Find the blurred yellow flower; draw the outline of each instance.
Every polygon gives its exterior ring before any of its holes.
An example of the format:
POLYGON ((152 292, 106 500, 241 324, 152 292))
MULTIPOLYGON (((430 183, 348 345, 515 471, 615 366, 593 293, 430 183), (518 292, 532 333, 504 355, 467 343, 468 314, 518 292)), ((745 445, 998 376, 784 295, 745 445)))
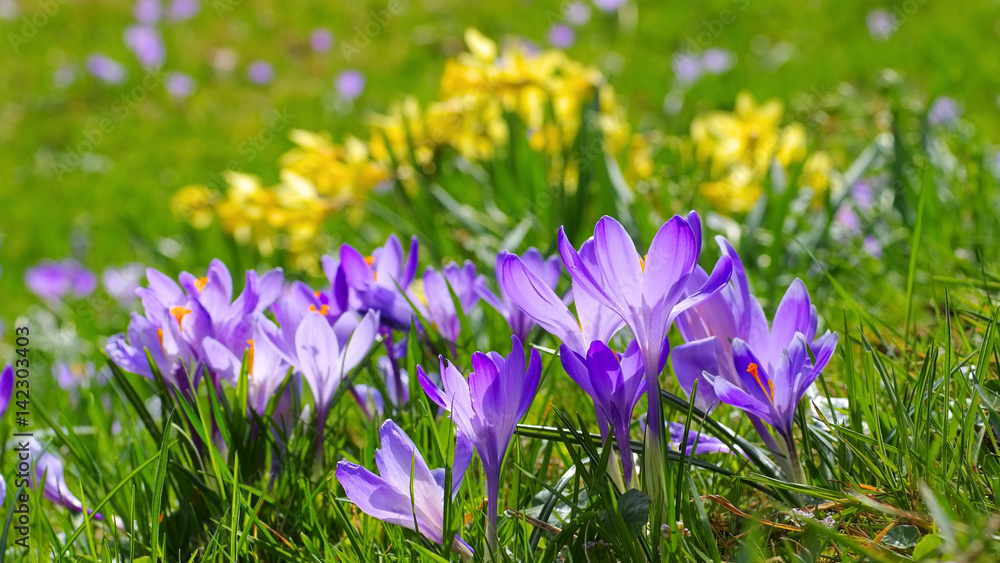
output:
POLYGON ((388 168, 370 157, 368 144, 354 137, 348 137, 343 144, 334 144, 327 134, 318 134, 295 129, 289 137, 298 147, 287 152, 280 158, 279 163, 284 170, 308 180, 334 209, 363 202, 371 190, 391 177, 388 168))
POLYGON ((824 200, 826 196, 826 192, 830 189, 834 172, 834 166, 832 157, 827 153, 822 151, 818 151, 811 154, 805 162, 803 166, 802 175, 800 185, 810 187, 814 193, 814 203, 818 204, 824 200))
MULTIPOLYGON (((785 169, 807 158, 807 140, 804 126, 795 122, 781 128, 783 106, 779 100, 771 100, 759 105, 750 93, 740 92, 737 97, 734 112, 712 111, 696 117, 691 126, 691 139, 694 145, 695 157, 707 168, 709 180, 701 186, 701 193, 723 211, 738 213, 748 211, 763 192, 762 185, 774 161, 785 169)), ((826 156, 812 163, 812 169, 817 171, 814 181, 819 182, 820 188, 812 187, 818 193, 826 189, 829 183, 823 183, 821 176, 832 171, 832 161, 826 156)))
POLYGON ((256 245, 261 255, 270 256, 275 249, 273 224, 277 216, 277 199, 273 191, 265 189, 257 176, 236 172, 227 172, 225 176, 228 186, 225 199, 216 204, 216 211, 223 229, 234 237, 238 244, 245 245, 252 243, 256 245))
POLYGON ((214 217, 213 207, 217 198, 216 193, 201 185, 191 185, 180 189, 172 197, 170 203, 171 210, 176 219, 187 222, 195 228, 200 230, 209 227, 214 217))

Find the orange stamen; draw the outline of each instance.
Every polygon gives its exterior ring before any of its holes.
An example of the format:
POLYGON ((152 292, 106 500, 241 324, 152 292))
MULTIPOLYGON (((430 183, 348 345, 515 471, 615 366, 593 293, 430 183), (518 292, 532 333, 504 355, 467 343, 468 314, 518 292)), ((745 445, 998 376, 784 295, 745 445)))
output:
POLYGON ((195 285, 198 288, 199 292, 203 290, 205 288, 209 281, 207 277, 201 277, 196 280, 195 285))
POLYGON ((646 259, 648 255, 644 256, 643 255, 640 259, 640 265, 642 273, 644 273, 644 268, 646 259))
POLYGON ((253 373, 254 360, 255 346, 253 338, 246 341, 249 345, 248 352, 248 376, 252 377, 253 373))
POLYGON ((310 305, 309 311, 313 312, 317 312, 322 315, 327 316, 329 309, 329 305, 323 304, 318 310, 315 305, 310 305))
POLYGON ((317 290, 317 291, 314 292, 315 297, 317 297, 317 298, 321 297, 321 292, 317 290))
MULTIPOLYGON (((373 256, 366 256, 365 259, 366 264, 370 267, 372 266, 375 260, 373 256)), ((377 270, 376 272, 373 268, 372 272, 373 274, 373 278, 374 278, 376 282, 378 279, 377 270)))
POLYGON ((177 321, 179 330, 182 330, 182 320, 186 315, 191 313, 192 311, 182 306, 175 306, 170 309, 170 313, 177 321))
POLYGON ((764 392, 766 397, 773 403, 773 381, 769 381, 771 391, 769 394, 767 386, 766 388, 763 383, 758 374, 758 365, 755 363, 750 363, 747 369, 747 372, 754 377, 760 387, 764 392))
POLYGON ((161 329, 157 329, 157 333, 160 346, 163 347, 163 330, 161 329))

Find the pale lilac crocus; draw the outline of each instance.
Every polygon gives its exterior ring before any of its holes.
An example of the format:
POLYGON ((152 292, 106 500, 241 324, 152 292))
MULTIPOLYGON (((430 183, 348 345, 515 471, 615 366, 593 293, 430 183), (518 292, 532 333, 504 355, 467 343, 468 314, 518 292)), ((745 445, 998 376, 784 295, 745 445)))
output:
POLYGON ((953 99, 947 96, 939 96, 933 102, 928 112, 927 120, 931 126, 950 125, 956 122, 959 118, 962 112, 957 102, 953 99))
POLYGON ((310 35, 310 45, 315 52, 320 53, 328 51, 333 46, 333 35, 327 28, 316 28, 310 35))
MULTIPOLYGON (((62 460, 54 454, 45 451, 36 442, 31 441, 29 445, 29 451, 34 462, 34 479, 30 487, 36 491, 41 484, 44 497, 55 504, 62 506, 76 513, 83 513, 83 504, 70 490, 65 476, 64 465, 62 460)), ((88 509, 88 514, 92 514, 95 520, 103 520, 103 516, 88 509)))
POLYGON ((607 13, 617 12, 621 7, 627 3, 627 0, 593 0, 596 7, 601 11, 607 13))
MULTIPOLYGON (((375 461, 379 475, 349 461, 339 461, 336 474, 338 482, 342 485, 348 498, 364 513, 381 521, 417 531, 429 540, 439 544, 443 544, 445 525, 444 519, 446 470, 442 468, 431 470, 410 437, 393 420, 385 420, 380 431, 381 448, 376 450, 375 461)), ((450 495, 453 500, 457 494, 472 456, 472 445, 465 436, 458 434, 452 466, 450 495)), ((456 534, 450 547, 466 561, 472 560, 473 549, 456 534)))
POLYGON ((251 82, 255 84, 262 85, 270 83, 274 76, 274 70, 271 64, 265 61, 258 60, 252 62, 248 68, 247 75, 251 82))
POLYGON ((197 0, 173 0, 168 7, 167 14, 168 19, 175 22, 184 21, 190 19, 199 13, 200 9, 200 2, 197 0))
POLYGON ((189 97, 194 91, 196 87, 195 81, 190 75, 179 72, 169 72, 165 78, 165 87, 167 91, 172 97, 180 99, 189 97))
POLYGON ((708 48, 700 55, 700 66, 707 73, 716 75, 725 73, 732 68, 734 61, 734 57, 733 53, 725 49, 717 48, 708 48))
POLYGON ((25 274, 25 284, 30 291, 39 297, 50 302, 56 302, 68 296, 73 296, 79 298, 89 296, 97 286, 97 276, 75 260, 69 259, 60 261, 44 260, 33 267, 28 269, 25 274))
POLYGON ((689 85, 697 82, 703 72, 702 63, 698 57, 688 53, 678 53, 673 56, 671 65, 674 73, 675 79, 682 84, 689 85))
POLYGON ((101 279, 102 285, 106 292, 123 306, 128 307, 134 304, 137 300, 136 291, 140 286, 143 278, 145 269, 141 263, 130 263, 119 267, 109 266, 102 272, 101 279))
POLYGON ((548 30, 548 42, 554 47, 561 49, 565 49, 571 47, 575 41, 575 32, 571 26, 564 24, 555 24, 548 30))
POLYGON ((339 73, 335 79, 335 88, 340 97, 352 101, 356 99, 363 93, 366 84, 366 80, 363 74, 356 70, 346 70, 339 73))
POLYGON ((126 79, 127 75, 125 67, 118 62, 105 55, 96 53, 89 56, 86 61, 86 68, 93 76, 106 83, 115 85, 123 83, 126 79))
POLYGON ((413 280, 416 272, 418 255, 418 244, 416 236, 412 238, 409 255, 404 257, 402 246, 398 238, 394 234, 389 236, 385 245, 374 250, 370 256, 365 256, 349 245, 345 244, 341 247, 340 264, 347 286, 351 288, 362 304, 363 310, 372 309, 379 311, 383 323, 393 328, 408 330, 413 313, 411 305, 412 299, 405 293, 413 280))
POLYGON ((659 376, 667 333, 677 315, 709 299, 727 284, 732 272, 732 261, 726 256, 721 257, 705 283, 685 298, 684 294, 701 253, 702 237, 700 220, 694 211, 685 218, 676 215, 664 224, 655 235, 645 256, 640 256, 627 232, 615 219, 606 216, 598 221, 592 241, 594 262, 589 261, 571 245, 562 227, 559 233, 560 254, 574 282, 574 292, 585 292, 594 300, 617 313, 629 328, 636 339, 647 377, 648 415, 651 421, 647 435, 647 454, 658 467, 661 463, 659 442, 661 413, 660 409, 659 376))
POLYGON ((888 10, 882 9, 876 9, 869 12, 866 18, 866 24, 871 37, 877 41, 885 41, 896 32, 898 25, 894 16, 888 10))
POLYGON ((401 387, 396 385, 396 377, 391 359, 386 356, 380 356, 377 362, 377 370, 381 378, 387 396, 382 393, 377 386, 362 384, 353 385, 353 392, 358 403, 369 418, 373 418, 373 413, 386 414, 391 406, 399 406, 409 401, 408 374, 405 369, 400 369, 399 378, 402 383, 401 387))
POLYGON ((336 332, 324 316, 318 313, 310 313, 303 319, 296 332, 295 341, 296 355, 292 364, 303 376, 312 392, 317 412, 317 455, 321 453, 327 415, 334 396, 344 379, 361 363, 376 340, 379 324, 379 312, 369 311, 345 341, 340 340, 336 332))
POLYGON ((467 315, 478 301, 485 285, 485 277, 477 274, 474 263, 467 261, 460 267, 454 263, 447 265, 442 272, 427 267, 423 276, 423 286, 426 303, 428 320, 432 323, 444 338, 451 343, 457 343, 462 326, 451 293, 454 292, 459 305, 467 315))
POLYGON ((505 358, 496 352, 475 352, 471 358, 472 370, 467 381, 454 365, 440 357, 440 368, 444 389, 440 389, 428 376, 423 368, 418 365, 418 378, 423 389, 434 403, 451 413, 451 417, 457 428, 471 440, 482 462, 486 479, 488 528, 487 537, 493 551, 497 549, 496 536, 501 472, 505 455, 518 423, 528 410, 537 392, 541 373, 541 360, 537 350, 532 349, 526 365, 523 344, 512 335, 512 352, 505 358))
POLYGON ((680 451, 680 446, 683 442, 685 445, 684 451, 686 455, 699 455, 715 453, 729 453, 733 450, 718 438, 706 434, 697 432, 689 428, 687 433, 685 433, 685 424, 676 422, 669 422, 668 427, 670 438, 670 442, 673 449, 680 451))
MULTIPOLYGON (((496 274, 500 291, 499 298, 487 288, 483 287, 481 295, 484 300, 503 315, 507 321, 513 334, 523 341, 527 341, 530 332, 536 323, 529 313, 522 310, 511 298, 507 289, 507 284, 502 281, 503 273, 503 265, 510 253, 504 250, 497 254, 496 267, 496 274)), ((530 248, 519 257, 525 267, 550 289, 554 291, 559 282, 561 271, 561 262, 559 256, 552 256, 546 260, 536 248, 530 248)))
POLYGON ((144 68, 148 69, 160 67, 165 59, 166 51, 159 31, 151 25, 133 25, 124 30, 124 40, 126 45, 133 53, 144 68))
POLYGON ((637 343, 634 339, 622 355, 618 355, 603 342, 597 340, 592 342, 585 356, 578 354, 564 344, 560 346, 560 357, 567 374, 590 396, 593 401, 602 440, 606 443, 612 428, 618 445, 626 486, 630 486, 633 470, 629 429, 634 408, 646 390, 646 377, 637 343))
POLYGON ((162 10, 160 0, 137 0, 133 8, 133 13, 137 21, 148 26, 156 23, 160 20, 162 10))
POLYGON ((591 9, 589 5, 582 1, 574 1, 564 5, 564 16, 569 24, 578 27, 588 23, 591 17, 591 9))

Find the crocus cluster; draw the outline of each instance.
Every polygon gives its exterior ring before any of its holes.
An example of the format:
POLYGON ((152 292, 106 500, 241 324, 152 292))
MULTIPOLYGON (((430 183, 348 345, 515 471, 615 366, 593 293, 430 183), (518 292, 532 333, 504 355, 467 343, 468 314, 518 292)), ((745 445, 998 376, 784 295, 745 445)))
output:
MULTIPOLYGON (((247 272, 242 292, 234 297, 233 279, 223 262, 213 261, 204 278, 183 272, 176 281, 153 269, 146 270, 148 285, 137 290, 144 312, 134 313, 127 333, 110 337, 106 353, 122 368, 152 378, 159 372, 178 396, 189 396, 200 385, 235 385, 246 371, 250 410, 262 416, 275 399, 281 404, 274 412, 280 428, 290 429, 289 396, 275 397, 286 378, 306 381, 316 412, 318 461, 323 461, 323 437, 328 415, 339 397, 351 393, 367 417, 392 416, 409 397, 408 375, 401 367, 414 337, 433 346, 444 340, 449 357, 441 356, 432 370, 418 363, 416 377, 430 401, 450 416, 457 438, 452 491, 444 491, 444 470, 431 470, 406 434, 389 418, 382 427, 382 447, 375 456, 380 476, 344 460, 336 473, 349 498, 371 516, 419 531, 432 542, 443 543, 445 494, 456 495, 474 447, 485 475, 487 540, 491 553, 498 549, 497 530, 504 461, 518 424, 535 400, 543 363, 538 349, 525 350, 537 326, 559 340, 558 354, 565 373, 591 397, 601 435, 606 444, 615 438, 617 455, 608 471, 622 489, 637 485, 631 442, 636 406, 645 394, 648 407, 639 424, 646 437, 642 484, 655 500, 662 491, 664 447, 692 455, 729 453, 731 448, 717 439, 688 429, 678 420, 665 420, 661 407, 661 374, 669 360, 682 389, 708 414, 722 402, 743 411, 790 478, 801 478, 793 435, 796 407, 836 350, 837 336, 829 331, 817 338, 818 316, 801 281, 794 281, 769 322, 751 292, 740 257, 725 238, 717 238, 722 253, 710 273, 702 269, 702 227, 697 213, 668 219, 641 254, 626 229, 610 216, 598 221, 593 236, 577 248, 560 229, 557 256, 547 258, 534 248, 520 256, 501 250, 495 264, 496 291, 471 262, 427 269, 418 281, 419 243, 413 237, 406 252, 395 234, 368 254, 348 244, 320 261, 329 285, 318 291, 299 281, 286 284, 282 271, 247 272), (482 299, 510 324, 511 353, 474 351, 463 366, 463 322, 482 299), (370 368, 378 386, 354 384, 352 376, 378 341, 385 349, 370 368), (671 350, 668 335, 675 323, 684 342, 671 350), (568 271, 572 289, 559 294, 562 269, 568 271)), ((458 536, 450 547, 467 559, 472 549, 458 536)))

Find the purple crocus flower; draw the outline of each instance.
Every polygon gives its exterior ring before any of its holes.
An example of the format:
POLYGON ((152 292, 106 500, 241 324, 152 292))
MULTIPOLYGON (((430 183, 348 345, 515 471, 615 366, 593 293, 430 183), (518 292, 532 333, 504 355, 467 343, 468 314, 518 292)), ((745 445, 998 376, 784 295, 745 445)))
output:
POLYGON ((607 13, 618 11, 623 5, 627 3, 627 0, 594 0, 595 6, 601 11, 607 13))
POLYGON ((192 94, 196 86, 194 79, 188 74, 177 72, 169 72, 165 78, 165 88, 172 97, 177 98, 187 98, 192 94))
POLYGON ((866 20, 867 27, 872 38, 878 41, 885 41, 894 34, 898 27, 895 17, 888 11, 884 9, 875 9, 868 13, 866 20))
POLYGON ((541 361, 537 350, 532 349, 526 366, 523 346, 516 336, 512 336, 512 351, 506 358, 495 352, 476 352, 471 356, 472 371, 467 382, 453 364, 440 358, 440 366, 444 389, 438 388, 418 364, 418 378, 421 385, 432 401, 443 409, 450 411, 453 422, 474 444, 482 462, 486 479, 489 526, 486 532, 492 548, 496 549, 496 533, 500 478, 504 456, 520 419, 524 416, 536 395, 541 373, 541 361))
POLYGON ((957 121, 961 114, 961 109, 955 100, 946 96, 939 96, 933 102, 929 110, 927 119, 929 124, 933 126, 944 125, 950 125, 957 121))
POLYGON ((142 24, 149 25, 157 23, 161 16, 161 7, 160 0, 137 0, 134 6, 133 11, 135 17, 138 22, 142 24))
POLYGON ((609 430, 613 428, 619 449, 626 485, 630 485, 633 472, 629 427, 634 409, 645 390, 646 378, 636 339, 632 341, 623 355, 619 356, 600 340, 594 340, 585 356, 579 355, 564 344, 560 346, 560 358, 567 373, 593 400, 602 439, 606 443, 609 436, 609 430))
POLYGON ((361 95, 365 88, 366 80, 363 74, 356 70, 346 70, 339 73, 335 79, 335 88, 337 92, 342 98, 352 101, 356 99, 361 95))
POLYGON ((727 50, 719 48, 708 48, 701 54, 700 61, 701 68, 706 72, 710 74, 721 74, 726 72, 732 68, 734 59, 733 53, 727 50))
POLYGON ((689 429, 685 435, 685 424, 676 422, 669 422, 668 427, 671 445, 674 449, 679 451, 681 443, 686 443, 685 452, 686 455, 698 455, 714 453, 729 453, 733 450, 718 438, 689 429))
POLYGON ((428 267, 423 276, 424 291, 427 303, 428 320, 432 322, 443 337, 451 343, 457 342, 461 328, 460 320, 451 294, 452 290, 464 312, 468 313, 478 301, 485 286, 485 277, 476 273, 475 265, 469 260, 461 267, 452 262, 440 272, 428 267))
POLYGON ((248 371, 247 375, 249 407, 260 416, 264 414, 268 404, 284 380, 289 368, 288 364, 269 339, 262 336, 261 325, 267 324, 274 326, 271 321, 261 315, 257 319, 253 338, 247 340, 243 355, 234 354, 231 349, 211 337, 206 337, 203 343, 206 363, 211 370, 222 378, 234 383, 238 382, 244 356, 247 360, 248 371))
MULTIPOLYGON (((497 254, 496 267, 496 274, 500 291, 500 298, 484 287, 481 293, 481 297, 503 315, 507 320, 513 334, 523 341, 527 341, 530 331, 536 324, 532 317, 524 312, 511 298, 502 279, 503 273, 503 265, 510 253, 504 250, 497 254)), ((519 257, 522 264, 553 292, 558 284, 561 272, 561 263, 559 257, 555 255, 546 260, 536 248, 530 248, 519 257)))
MULTIPOLYGON (((63 461, 55 455, 42 450, 41 446, 34 442, 30 442, 29 449, 31 456, 35 461, 32 489, 36 490, 43 483, 43 496, 52 502, 78 513, 84 512, 82 502, 70 491, 65 477, 63 461)), ((103 520, 103 516, 88 509, 88 513, 93 515, 95 520, 103 520)))
POLYGON ((156 68, 162 64, 166 54, 165 48, 159 32, 156 28, 150 25, 133 25, 124 30, 124 40, 126 45, 136 56, 142 66, 146 68, 156 68))
MULTIPOLYGON (((550 271, 547 266, 541 274, 536 273, 539 268, 531 266, 532 261, 527 252, 524 260, 517 256, 510 254, 498 259, 498 280, 502 294, 507 295, 514 306, 540 325, 543 329, 557 337, 571 350, 584 357, 593 341, 607 342, 625 324, 615 311, 590 297, 585 291, 573 291, 576 308, 575 316, 554 291, 550 271)), ((597 265, 593 243, 588 241, 580 249, 580 258, 596 269, 597 265)))
POLYGON ((409 401, 408 374, 405 369, 400 369, 399 375, 402 385, 396 386, 396 377, 391 359, 386 356, 380 356, 377 362, 377 368, 388 396, 386 397, 374 386, 359 384, 354 385, 353 390, 355 397, 367 417, 372 418, 372 412, 368 409, 373 408, 375 413, 382 414, 386 413, 389 406, 399 406, 409 401))
POLYGON ((549 43, 554 47, 561 49, 569 48, 575 41, 575 32, 571 26, 564 24, 555 24, 549 29, 548 36, 549 43))
POLYGON ((355 328, 346 341, 340 339, 324 315, 317 313, 306 315, 296 331, 295 342, 296 357, 291 363, 302 375, 311 389, 317 409, 317 453, 321 453, 323 434, 325 430, 326 419, 333 396, 346 376, 363 360, 376 340, 379 324, 379 312, 370 310, 355 328))
POLYGON ((248 68, 247 75, 250 80, 255 84, 262 85, 269 83, 273 79, 274 73, 272 65, 265 61, 258 60, 252 62, 248 68))
POLYGON ((347 286, 353 290, 365 309, 379 310, 383 324, 396 329, 408 330, 413 312, 410 304, 413 300, 404 295, 415 276, 418 256, 418 242, 416 237, 412 238, 409 256, 405 257, 399 240, 393 233, 383 247, 375 249, 371 255, 366 257, 352 247, 346 244, 341 247, 340 264, 347 286))
POLYGON ((699 58, 687 53, 676 53, 672 59, 672 66, 676 80, 681 83, 687 85, 695 83, 701 76, 703 72, 702 64, 699 58))
POLYGON ((328 51, 333 46, 333 35, 327 28, 316 28, 310 35, 310 44, 313 50, 319 53, 328 51))
MULTIPOLYGON (((663 225, 654 237, 645 256, 640 256, 625 229, 614 219, 606 216, 598 221, 592 241, 594 261, 585 260, 583 251, 577 252, 561 227, 559 235, 560 254, 574 282, 574 292, 582 292, 617 313, 635 336, 647 377, 648 415, 651 421, 647 435, 647 457, 655 467, 661 466, 660 435, 660 399, 659 376, 667 333, 677 315, 709 299, 727 284, 732 272, 731 259, 721 256, 712 273, 702 286, 684 298, 684 292, 700 255, 702 238, 700 220, 694 211, 685 218, 675 216, 663 225)), ((662 493, 653 485, 654 499, 662 493)))
MULTIPOLYGON (((8 408, 12 395, 14 384, 14 372, 12 366, 8 364, 0 374, 0 417, 2 417, 8 408)), ((0 508, 3 505, 6 494, 6 484, 1 474, 0 476, 0 508)))
POLYGON ((199 13, 200 9, 200 2, 197 0, 173 0, 169 6, 167 12, 167 18, 174 22, 185 21, 190 19, 199 13))
MULTIPOLYGON (((419 531, 425 538, 442 545, 444 537, 445 468, 430 470, 423 457, 407 434, 393 420, 385 420, 380 431, 381 447, 375 454, 375 460, 380 476, 363 467, 346 461, 339 461, 337 469, 337 479, 344 488, 346 495, 366 514, 384 522, 419 531)), ((472 444, 460 432, 456 438, 456 449, 453 464, 451 498, 456 496, 472 456, 472 444)), ((462 555, 464 560, 472 560, 473 549, 456 534, 451 550, 462 555)))
POLYGON ((25 274, 25 284, 30 291, 44 300, 51 302, 58 301, 69 295, 80 298, 91 294, 97 286, 97 276, 75 260, 68 259, 61 261, 43 260, 33 267, 28 269, 25 274))
POLYGON ((144 267, 138 263, 130 263, 120 267, 108 266, 101 275, 101 281, 105 291, 123 306, 130 307, 137 299, 136 292, 144 275, 144 267))
MULTIPOLYGON (((829 331, 819 338, 815 338, 818 321, 816 309, 811 304, 804 284, 796 278, 778 306, 770 327, 759 302, 750 293, 742 263, 732 246, 723 237, 717 237, 723 255, 731 259, 733 266, 732 285, 724 287, 716 297, 700 304, 678 317, 677 324, 685 343, 674 350, 672 364, 682 387, 690 396, 695 380, 700 380, 695 404, 706 411, 719 401, 742 408, 744 404, 751 404, 752 408, 743 408, 771 452, 782 453, 781 448, 762 422, 770 424, 789 445, 791 438, 791 419, 799 400, 834 353, 838 335, 829 331), (748 396, 756 401, 763 399, 777 411, 742 399, 748 396), (805 351, 808 346, 816 360, 815 366, 805 351)), ((689 287, 694 287, 707 275, 698 269, 691 278, 689 287)), ((790 476, 799 470, 795 464, 780 460, 790 476)))
POLYGON ((86 61, 86 68, 92 75, 104 82, 110 84, 122 84, 126 79, 126 70, 120 63, 100 53, 96 53, 89 56, 86 61))
POLYGON ((587 23, 591 17, 591 9, 589 5, 581 1, 573 1, 564 6, 564 15, 568 23, 571 25, 579 27, 587 23))

